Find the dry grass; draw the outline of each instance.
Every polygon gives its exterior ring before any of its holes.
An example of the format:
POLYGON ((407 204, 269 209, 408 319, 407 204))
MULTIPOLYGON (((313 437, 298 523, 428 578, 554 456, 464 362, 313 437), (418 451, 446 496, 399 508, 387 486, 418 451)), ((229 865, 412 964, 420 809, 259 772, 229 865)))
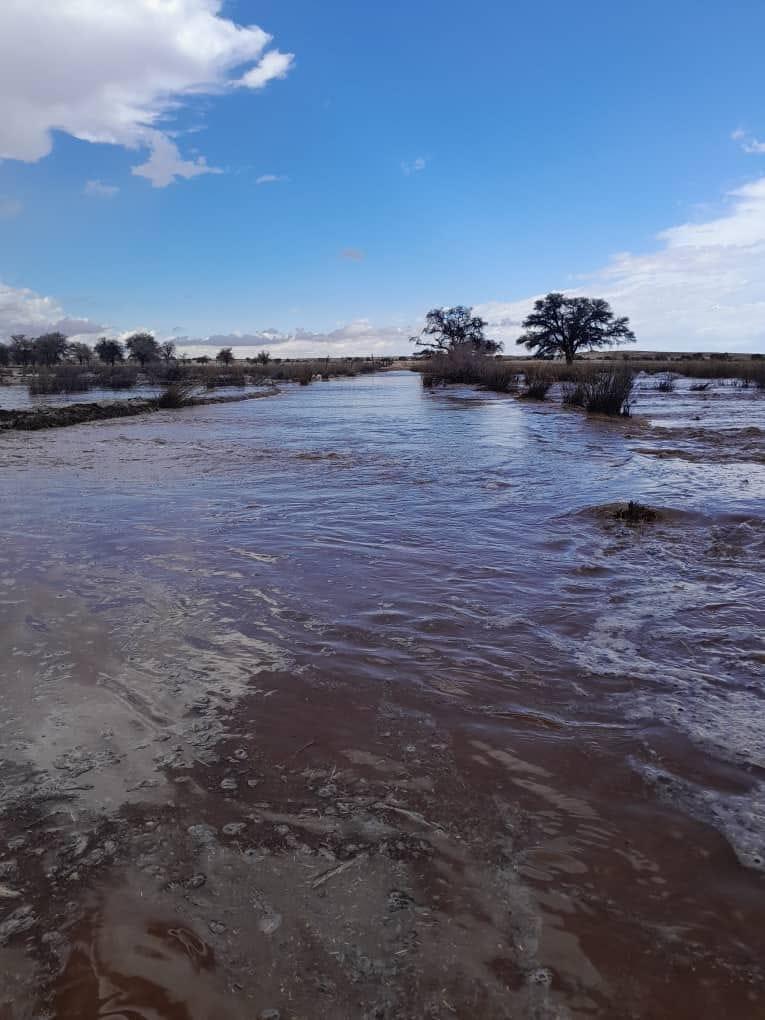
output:
POLYGON ((492 357, 459 351, 448 354, 438 354, 423 360, 416 366, 422 373, 423 385, 427 387, 459 383, 479 385, 497 392, 506 392, 517 389, 518 381, 518 371, 513 363, 492 357))
POLYGON ((133 365, 117 364, 113 366, 103 365, 96 366, 93 370, 96 387, 111 389, 129 389, 134 387, 138 380, 138 371, 133 365))
POLYGON ((553 384, 556 380, 555 375, 548 365, 541 363, 537 365, 528 365, 524 371, 525 390, 522 394, 523 397, 529 399, 544 400, 553 384))
POLYGON ((68 364, 62 364, 52 369, 41 371, 28 380, 28 391, 32 395, 84 392, 90 389, 93 381, 93 377, 89 370, 76 365, 68 364))

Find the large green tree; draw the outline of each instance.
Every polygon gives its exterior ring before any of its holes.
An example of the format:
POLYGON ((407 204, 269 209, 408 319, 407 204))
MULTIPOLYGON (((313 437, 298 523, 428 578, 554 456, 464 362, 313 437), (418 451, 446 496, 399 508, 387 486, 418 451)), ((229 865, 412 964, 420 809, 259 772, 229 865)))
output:
POLYGON ((61 332, 51 332, 39 336, 34 342, 35 359, 39 365, 51 366, 59 363, 67 350, 67 337, 61 332))
POLYGON ((123 346, 118 340, 102 337, 98 341, 95 345, 95 352, 102 361, 112 366, 118 361, 123 361, 125 356, 123 346))
POLYGON ((425 348, 428 352, 445 354, 460 350, 478 354, 495 354, 503 348, 501 343, 485 337, 484 332, 487 323, 478 316, 473 315, 473 309, 465 306, 456 306, 449 308, 436 308, 427 313, 426 323, 419 336, 410 338, 416 345, 425 348))
POLYGON ((145 332, 140 332, 132 335, 126 339, 125 345, 129 353, 130 358, 139 362, 142 368, 149 362, 158 360, 160 355, 160 348, 155 338, 152 334, 145 332))
POLYGON ((635 335, 629 327, 627 317, 616 318, 607 300, 582 297, 566 297, 563 293, 553 292, 536 301, 533 310, 523 323, 524 332, 517 341, 531 350, 539 357, 563 356, 568 363, 572 362, 579 351, 584 349, 592 350, 635 341, 635 335))

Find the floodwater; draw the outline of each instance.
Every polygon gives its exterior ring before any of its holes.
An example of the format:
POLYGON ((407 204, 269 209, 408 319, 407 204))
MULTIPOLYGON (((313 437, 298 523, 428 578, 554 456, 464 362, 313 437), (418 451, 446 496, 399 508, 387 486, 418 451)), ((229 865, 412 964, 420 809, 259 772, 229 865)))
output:
POLYGON ((284 389, 275 397, 41 432, 0 434, 2 533, 0 556, 0 1018, 155 1020, 347 1018, 763 1018, 765 996, 765 397, 731 387, 638 393, 634 420, 602 421, 562 408, 459 388, 425 391, 414 373, 393 373, 284 389), (613 518, 612 504, 632 498, 661 510, 657 520, 635 526, 613 518))

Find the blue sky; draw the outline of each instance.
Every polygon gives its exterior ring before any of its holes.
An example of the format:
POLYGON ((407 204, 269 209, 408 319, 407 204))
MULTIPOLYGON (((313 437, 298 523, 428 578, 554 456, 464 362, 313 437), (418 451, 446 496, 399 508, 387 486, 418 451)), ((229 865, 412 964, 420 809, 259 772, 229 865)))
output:
POLYGON ((24 0, 4 0, 0 20, 0 252, 0 333, 64 321, 72 332, 150 328, 190 344, 228 342, 295 353, 409 349, 405 339, 432 305, 475 304, 509 348, 530 299, 553 288, 609 296, 617 312, 631 314, 642 347, 765 350, 765 74, 761 57, 765 10, 761 3, 524 4, 436 1, 369 3, 250 0, 50 0, 42 17, 24 0))

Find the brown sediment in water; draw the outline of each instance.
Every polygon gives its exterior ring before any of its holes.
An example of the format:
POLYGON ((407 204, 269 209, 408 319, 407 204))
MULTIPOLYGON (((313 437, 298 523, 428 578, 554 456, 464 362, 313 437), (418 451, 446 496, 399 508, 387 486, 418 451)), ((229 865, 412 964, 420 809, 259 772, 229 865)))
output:
POLYGON ((757 725, 763 651, 758 628, 765 522, 734 473, 686 477, 677 466, 634 457, 622 432, 522 405, 421 400, 419 387, 388 377, 287 394, 283 401, 208 408, 205 415, 167 416, 34 437, 7 436, 5 542, 0 550, 0 640, 8 651, 0 716, 0 887, 0 1016, 77 1018, 298 1018, 576 1017, 760 1020, 765 1002, 765 910, 760 863, 765 741, 757 725), (637 532, 612 516, 625 494, 659 510, 660 519, 637 532), (15 458, 30 449, 45 472, 15 458))

